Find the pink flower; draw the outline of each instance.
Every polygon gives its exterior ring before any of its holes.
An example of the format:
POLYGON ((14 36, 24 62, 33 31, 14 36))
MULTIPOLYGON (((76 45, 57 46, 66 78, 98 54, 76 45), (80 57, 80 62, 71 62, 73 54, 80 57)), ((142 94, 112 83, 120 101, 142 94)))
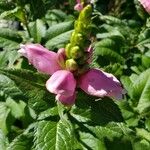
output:
POLYGON ((107 73, 97 69, 90 69, 87 73, 83 74, 79 79, 79 84, 80 88, 88 94, 91 95, 99 97, 103 97, 106 96, 118 99, 121 99, 122 97, 123 90, 120 83, 117 79, 116 77, 111 74, 107 73))
POLYGON ((83 5, 81 1, 82 0, 76 0, 77 4, 74 6, 74 10, 81 11, 83 9, 83 5))
POLYGON ((48 80, 46 83, 46 87, 49 92, 56 94, 56 100, 60 101, 63 104, 67 106, 73 105, 75 103, 76 95, 76 90, 77 84, 84 91, 88 94, 93 96, 102 97, 106 96, 118 99, 122 99, 123 90, 119 81, 111 74, 102 71, 97 69, 91 69, 86 72, 80 76, 76 79, 71 71, 65 70, 65 51, 63 48, 58 50, 58 53, 53 52, 46 49, 42 46, 38 44, 27 44, 25 45, 21 45, 21 50, 20 48, 19 52, 28 59, 30 63, 34 65, 34 67, 38 69, 37 70, 42 72, 48 74, 52 75, 48 80))
POLYGON ((52 75, 52 74, 58 70, 62 69, 61 68, 58 63, 58 57, 56 53, 48 50, 39 44, 25 44, 27 45, 22 45, 20 46, 21 48, 18 52, 22 54, 24 56, 29 60, 29 63, 33 64, 34 67, 40 72, 52 75))
POLYGON ((150 15, 150 0, 139 0, 139 1, 141 4, 150 15))
POLYGON ((48 91, 57 95, 56 98, 56 100, 58 100, 64 104, 65 105, 70 105, 74 104, 76 95, 75 92, 76 85, 76 81, 73 75, 70 71, 64 70, 58 70, 60 71, 56 71, 50 78, 46 83, 46 87, 48 90, 48 91))

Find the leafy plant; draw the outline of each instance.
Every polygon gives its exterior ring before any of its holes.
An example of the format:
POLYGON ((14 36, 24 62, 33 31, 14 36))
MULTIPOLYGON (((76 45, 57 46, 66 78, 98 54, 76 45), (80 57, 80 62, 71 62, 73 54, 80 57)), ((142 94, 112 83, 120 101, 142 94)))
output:
POLYGON ((75 1, 71 0, 65 1, 55 0, 41 0, 37 1, 33 0, 13 0, 6 1, 2 0, 0 2, 0 70, 0 150, 25 150, 29 149, 36 150, 56 150, 119 150, 149 150, 150 148, 150 62, 150 22, 149 15, 145 12, 138 1, 121 0, 105 1, 97 0, 93 5, 92 24, 90 28, 92 37, 95 33, 97 38, 93 38, 93 60, 91 66, 95 66, 113 74, 117 76, 121 81, 126 93, 121 101, 114 101, 108 98, 99 98, 90 96, 78 89, 78 94, 75 105, 70 108, 67 108, 55 100, 54 95, 48 92, 45 87, 45 82, 48 80, 49 76, 37 72, 27 61, 18 54, 19 44, 24 43, 40 43, 49 49, 55 51, 66 46, 74 29, 74 24, 78 14, 73 9, 75 1))

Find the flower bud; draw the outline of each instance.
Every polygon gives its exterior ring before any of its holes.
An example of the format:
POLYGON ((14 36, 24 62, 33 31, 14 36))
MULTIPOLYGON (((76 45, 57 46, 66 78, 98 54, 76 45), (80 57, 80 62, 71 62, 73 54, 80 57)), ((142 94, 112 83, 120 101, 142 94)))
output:
POLYGON ((83 21, 88 21, 88 19, 90 19, 92 12, 92 6, 91 5, 87 5, 81 12, 79 16, 79 20, 85 22, 83 21))
POLYGON ((78 66, 75 60, 73 59, 69 59, 67 60, 66 61, 66 69, 70 71, 74 71, 78 69, 78 66))
POLYGON ((73 47, 72 48, 70 53, 71 57, 71 58, 76 59, 80 58, 83 54, 83 53, 80 48, 79 46, 75 46, 73 47))
POLYGON ((83 35, 80 33, 73 32, 72 36, 70 41, 72 41, 70 42, 74 44, 72 45, 81 45, 79 44, 84 42, 84 40, 83 35))
POLYGON ((87 25, 83 22, 78 20, 79 21, 75 22, 75 31, 77 32, 81 32, 82 34, 86 34, 87 25))
POLYGON ((70 55, 70 51, 72 46, 71 43, 68 43, 65 48, 65 53, 67 57, 67 58, 71 58, 70 55))

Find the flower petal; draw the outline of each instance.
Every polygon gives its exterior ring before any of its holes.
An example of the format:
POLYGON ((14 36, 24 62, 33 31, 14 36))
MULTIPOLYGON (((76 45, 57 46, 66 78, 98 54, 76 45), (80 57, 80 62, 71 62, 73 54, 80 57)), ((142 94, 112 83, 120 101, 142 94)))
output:
POLYGON ((97 69, 91 69, 86 73, 82 75, 79 79, 79 84, 80 88, 86 92, 87 94, 100 97, 108 96, 111 97, 118 99, 120 99, 122 98, 123 90, 120 83, 117 79, 117 78, 113 76, 114 75, 102 71, 97 69))
POLYGON ((17 52, 19 52, 28 59, 31 64, 33 64, 34 67, 39 71, 43 73, 49 74, 51 75, 58 70, 62 69, 61 68, 58 63, 58 60, 57 53, 50 51, 45 48, 39 44, 25 44, 27 45, 23 45, 19 46, 22 48, 17 52))
POLYGON ((150 1, 148 0, 139 0, 139 1, 141 4, 150 15, 150 1))
POLYGON ((57 56, 58 62, 62 69, 65 69, 65 59, 66 61, 65 49, 64 48, 60 48, 57 53, 57 56))
POLYGON ((60 70, 56 72, 55 72, 46 83, 46 87, 48 91, 52 93, 57 94, 57 99, 60 99, 60 101, 65 101, 63 102, 67 104, 66 100, 67 101, 69 102, 67 103, 71 103, 74 102, 75 96, 74 96, 76 85, 76 80, 75 80, 73 75, 70 71, 64 70, 60 70))
POLYGON ((74 6, 74 10, 81 11, 83 9, 83 5, 81 1, 82 0, 76 0, 77 4, 74 6))
POLYGON ((59 93, 56 97, 56 100, 60 101, 61 103, 67 106, 72 106, 75 102, 76 97, 76 93, 75 92, 72 96, 68 96, 60 94, 59 93))

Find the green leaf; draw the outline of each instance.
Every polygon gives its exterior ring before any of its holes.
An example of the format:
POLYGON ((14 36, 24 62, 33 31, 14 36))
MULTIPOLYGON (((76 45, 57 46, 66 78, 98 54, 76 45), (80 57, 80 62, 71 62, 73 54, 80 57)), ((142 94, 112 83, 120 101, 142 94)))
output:
POLYGON ((56 9, 53 9, 49 11, 48 12, 46 15, 46 19, 49 20, 54 21, 55 20, 57 22, 61 21, 61 22, 65 20, 67 17, 66 13, 64 11, 56 9))
POLYGON ((128 101, 124 100, 126 101, 122 101, 118 103, 118 105, 125 121, 129 127, 136 127, 137 126, 140 119, 139 114, 136 112, 134 110, 129 104, 128 101))
POLYGON ((19 43, 23 42, 22 41, 22 39, 21 36, 17 33, 19 32, 10 29, 4 28, 0 28, 0 48, 11 49, 9 50, 19 48, 19 43))
POLYGON ((8 150, 24 150, 31 149, 31 148, 33 144, 33 138, 31 134, 24 134, 24 133, 20 135, 15 138, 9 145, 7 149, 8 150))
POLYGON ((0 131, 0 149, 2 150, 6 150, 6 149, 8 145, 8 139, 7 138, 2 131, 1 129, 0 131))
POLYGON ((143 55, 142 58, 142 66, 143 64, 146 68, 150 68, 150 57, 146 56, 143 55))
POLYGON ((9 108, 12 115, 13 116, 17 119, 21 118, 21 117, 25 116, 24 111, 26 105, 23 101, 19 101, 18 103, 13 100, 14 99, 8 98, 7 98, 6 102, 6 106, 9 108))
POLYGON ((85 120, 86 120, 92 123, 93 124, 97 124, 102 125, 107 124, 107 123, 112 121, 117 122, 121 122, 122 120, 122 116, 118 107, 113 101, 108 98, 96 99, 96 97, 92 97, 80 91, 78 92, 78 96, 76 100, 76 105, 72 107, 71 112, 72 115, 77 117, 78 118, 85 120))
POLYGON ((115 47, 119 45, 117 44, 116 43, 113 39, 109 38, 105 38, 107 39, 102 39, 102 40, 95 43, 95 47, 104 47, 112 49, 117 48, 115 47))
POLYGON ((4 67, 2 68, 7 67, 12 68, 15 62, 19 57, 19 52, 18 54, 16 50, 9 51, 11 50, 5 50, 1 52, 0 53, 0 66, 1 68, 4 67))
POLYGON ((114 63, 118 62, 122 64, 123 62, 124 64, 125 59, 119 54, 111 49, 103 47, 95 47, 95 53, 97 56, 97 60, 98 58, 97 62, 98 61, 102 59, 103 61, 102 57, 103 58, 106 60, 104 62, 106 63, 107 62, 111 63, 109 62, 116 62, 114 63))
MULTIPOLYGON (((132 149, 131 143, 130 140, 130 134, 132 138, 134 134, 134 132, 126 127, 125 124, 121 123, 114 122, 110 122, 104 125, 94 125, 88 120, 84 117, 72 114, 70 115, 70 119, 74 125, 75 123, 76 125, 77 126, 75 130, 78 143, 79 144, 84 148, 82 149, 95 149, 99 150, 100 147, 102 149, 115 150, 117 149, 117 147, 121 149, 121 148, 123 144, 124 150, 128 149, 132 149)), ((83 113, 82 114, 83 116, 83 113)))
POLYGON ((34 19, 40 18, 44 16, 46 12, 45 5, 44 6, 44 1, 42 0, 37 0, 39 1, 33 0, 31 0, 29 1, 30 5, 31 12, 32 14, 34 19))
POLYGON ((73 30, 73 21, 67 21, 69 22, 64 22, 54 25, 50 26, 50 28, 46 31, 46 35, 45 38, 50 40, 51 39, 63 33, 71 30, 72 28, 73 30))
POLYGON ((34 39, 35 44, 36 43, 40 43, 43 36, 44 38, 46 31, 46 27, 43 21, 39 19, 38 19, 34 22, 30 22, 29 26, 31 35, 34 39))
POLYGON ((2 129, 2 130, 6 135, 8 132, 7 121, 8 115, 9 117, 10 110, 6 105, 4 102, 0 102, 0 129, 2 129))
POLYGON ((56 48, 65 47, 65 43, 66 45, 69 41, 71 35, 73 31, 73 30, 69 31, 68 31, 57 36, 53 38, 46 42, 46 44, 45 44, 48 49, 52 49, 56 48))
POLYGON ((42 120, 49 117, 56 116, 58 115, 58 110, 57 105, 56 107, 50 108, 42 112, 38 115, 38 120, 42 120))
POLYGON ((148 131, 150 131, 150 118, 147 118, 145 122, 145 126, 148 131))
POLYGON ((117 30, 115 29, 110 32, 108 33, 99 33, 95 36, 99 39, 108 38, 113 38, 111 37, 116 38, 117 38, 124 41, 125 40, 124 36, 117 30))
POLYGON ((69 121, 65 120, 60 120, 59 122, 49 121, 42 121, 38 122, 37 128, 35 134, 35 150, 43 149, 44 150, 48 150, 46 149, 53 150, 72 150, 74 146, 74 142, 72 126, 69 121))
POLYGON ((22 70, 0 70, 0 73, 5 75, 9 77, 10 79, 14 81, 17 86, 22 91, 24 95, 22 98, 23 100, 28 101, 29 105, 30 106, 39 113, 41 111, 49 108, 55 105, 54 96, 46 90, 45 83, 48 78, 47 76, 37 73, 35 73, 31 71, 20 69, 22 70))
POLYGON ((7 96, 13 98, 21 97, 23 94, 19 88, 15 86, 17 85, 10 79, 6 76, 2 74, 0 74, 0 91, 2 92, 7 96))
POLYGON ((136 131, 137 135, 145 139, 150 142, 150 132, 148 132, 148 131, 144 129, 136 128, 136 131))
POLYGON ((149 93, 150 89, 150 79, 149 74, 150 76, 150 69, 145 70, 147 71, 142 72, 135 82, 134 81, 132 94, 133 99, 139 100, 138 101, 137 109, 139 113, 144 113, 149 112, 150 106, 150 91, 149 93))
POLYGON ((127 90, 127 94, 130 96, 132 96, 132 86, 133 84, 129 77, 125 76, 122 76, 121 78, 121 82, 126 90, 127 90))
POLYGON ((93 150, 107 150, 105 145, 104 141, 95 137, 90 133, 85 132, 81 131, 79 131, 78 136, 79 137, 78 142, 78 147, 75 149, 79 149, 88 150, 86 149, 93 150))

